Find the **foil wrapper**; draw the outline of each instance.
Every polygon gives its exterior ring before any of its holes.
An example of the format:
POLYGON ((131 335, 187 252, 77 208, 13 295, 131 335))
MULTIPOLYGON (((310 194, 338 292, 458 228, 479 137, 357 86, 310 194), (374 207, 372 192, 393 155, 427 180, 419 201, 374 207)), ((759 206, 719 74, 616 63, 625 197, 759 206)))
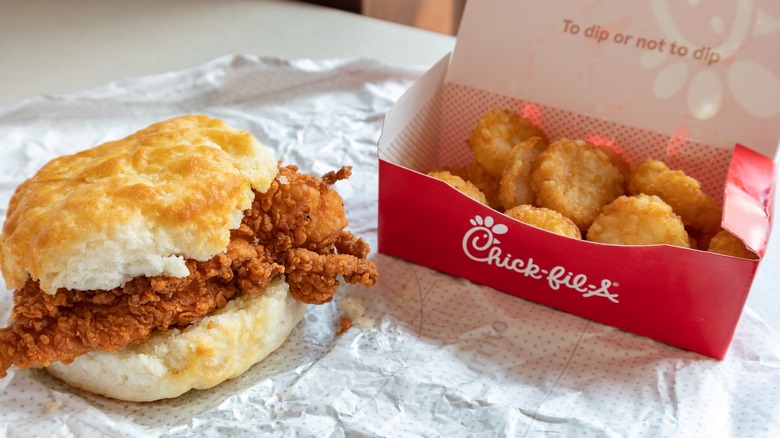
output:
MULTIPOLYGON (((780 436, 780 334, 749 306, 745 311, 726 360, 717 361, 533 303, 382 254, 370 254, 380 273, 379 285, 371 289, 343 284, 334 302, 309 308, 305 317, 280 349, 239 377, 208 390, 190 392, 178 398, 147 403, 120 402, 74 389, 50 376, 45 370, 12 368, 0 384, 0 437, 56 436, 394 436, 780 436), (345 309, 363 311, 351 328, 337 335, 345 309)), ((235 55, 222 58, 192 69, 121 81, 67 96, 38 96, 0 109, 0 216, 4 217, 13 189, 50 159, 125 136, 156 121, 190 112, 222 118, 235 127, 250 131, 285 163, 297 164, 305 172, 321 174, 347 164, 353 166, 353 177, 335 185, 344 199, 350 230, 377 248, 377 143, 384 114, 423 71, 389 66, 370 59, 324 60, 292 60, 235 55)), ((0 325, 7 325, 13 301, 11 291, 0 292, 0 325)))

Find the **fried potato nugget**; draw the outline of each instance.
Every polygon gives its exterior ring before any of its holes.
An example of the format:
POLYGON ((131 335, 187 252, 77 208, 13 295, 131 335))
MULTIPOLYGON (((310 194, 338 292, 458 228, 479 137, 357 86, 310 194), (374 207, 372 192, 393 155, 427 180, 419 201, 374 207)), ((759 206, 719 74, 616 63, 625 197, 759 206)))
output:
POLYGON ((574 141, 564 138, 553 143, 537 157, 532 167, 530 186, 535 193, 535 205, 558 211, 570 219, 583 231, 587 229, 599 214, 604 206, 624 194, 623 177, 618 168, 613 165, 606 154, 593 145, 580 140, 574 141))
POLYGON ((499 184, 498 198, 501 206, 504 210, 508 210, 516 206, 523 204, 532 204, 534 197, 534 193, 531 189, 530 184, 532 165, 537 156, 547 148, 547 143, 538 137, 533 137, 525 141, 512 147, 510 156, 512 161, 502 175, 499 184))
POLYGON ((500 202, 498 197, 500 184, 500 179, 494 176, 487 171, 485 167, 475 160, 472 160, 466 168, 467 175, 466 180, 470 181, 482 191, 485 195, 489 206, 498 209, 500 206, 500 202))
POLYGON ((582 237, 579 229, 572 221, 556 211, 544 208, 525 204, 516 206, 506 211, 505 214, 524 223, 561 235, 578 239, 582 237))
POLYGON ((484 194, 473 183, 453 174, 450 171, 442 170, 432 171, 428 172, 428 175, 435 178, 443 181, 447 183, 471 198, 476 200, 481 203, 487 205, 487 200, 484 194))
POLYGON ((624 181, 628 181, 630 174, 630 166, 626 158, 619 152, 612 147, 605 145, 601 145, 597 144, 595 146, 605 153, 612 163, 614 165, 619 169, 624 178, 624 181))
POLYGON ((487 205, 495 209, 500 209, 501 205, 499 199, 499 187, 500 179, 488 173, 484 167, 477 160, 472 160, 467 167, 448 168, 442 169, 448 171, 454 175, 458 176, 465 180, 473 183, 485 196, 487 200, 487 205))
POLYGON ((711 236, 719 230, 722 214, 721 208, 716 201, 701 190, 701 184, 695 179, 678 170, 671 170, 664 162, 654 159, 648 159, 633 169, 628 184, 628 192, 633 195, 643 193, 660 197, 681 217, 684 224, 697 234, 699 238, 704 239, 704 236, 711 236))
POLYGON ((512 147, 532 137, 538 137, 547 141, 543 132, 529 121, 510 111, 496 108, 483 115, 469 137, 469 144, 474 154, 474 158, 493 176, 500 178, 510 162, 510 156, 512 147))
POLYGON ((749 259, 758 259, 757 255, 746 247, 746 246, 738 237, 726 230, 721 230, 713 236, 709 243, 708 251, 731 256, 749 259))
POLYGON ((634 196, 621 196, 606 206, 587 231, 587 240, 610 244, 637 245, 666 244, 689 248, 690 244, 689 238, 682 221, 674 212, 672 208, 659 197, 652 195, 639 194, 634 196))

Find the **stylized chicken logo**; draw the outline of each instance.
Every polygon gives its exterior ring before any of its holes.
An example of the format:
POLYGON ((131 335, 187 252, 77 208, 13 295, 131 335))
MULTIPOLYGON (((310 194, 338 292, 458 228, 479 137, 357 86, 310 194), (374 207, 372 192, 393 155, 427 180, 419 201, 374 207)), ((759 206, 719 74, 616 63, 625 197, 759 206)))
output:
POLYGON ((481 216, 477 215, 468 222, 473 226, 465 235, 463 239, 463 247, 465 252, 469 254, 471 249, 477 252, 481 252, 486 250, 492 246, 501 243, 496 236, 509 232, 507 226, 503 224, 497 224, 492 217, 487 216, 483 219, 481 216))

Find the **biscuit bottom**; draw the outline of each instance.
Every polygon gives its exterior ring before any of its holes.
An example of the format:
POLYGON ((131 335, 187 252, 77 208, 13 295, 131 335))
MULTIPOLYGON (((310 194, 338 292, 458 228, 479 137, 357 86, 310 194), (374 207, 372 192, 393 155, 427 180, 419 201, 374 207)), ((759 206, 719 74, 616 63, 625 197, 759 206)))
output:
POLYGON ((45 368, 53 375, 75 387, 116 399, 139 402, 176 397, 192 389, 207 389, 241 374, 279 348, 306 312, 306 305, 292 298, 283 279, 277 278, 266 289, 262 295, 242 295, 229 301, 226 306, 184 329, 172 329, 155 334, 143 344, 130 345, 115 353, 98 351, 85 354, 66 364, 56 362, 45 368))

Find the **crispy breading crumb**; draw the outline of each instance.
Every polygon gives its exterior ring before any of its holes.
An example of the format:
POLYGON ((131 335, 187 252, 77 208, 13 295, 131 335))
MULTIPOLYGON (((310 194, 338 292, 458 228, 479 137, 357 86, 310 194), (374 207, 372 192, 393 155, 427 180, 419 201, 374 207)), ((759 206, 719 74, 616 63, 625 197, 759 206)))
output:
POLYGON ((405 301, 407 302, 411 302, 414 298, 416 295, 416 289, 412 287, 405 287, 396 291, 396 295, 397 295, 405 301))
POLYGON ((339 329, 336 333, 336 335, 340 335, 342 334, 352 326, 352 321, 350 318, 346 317, 342 317, 339 322, 339 329))
POLYGON ((350 320, 352 325, 355 325, 361 328, 367 328, 375 326, 375 321, 371 318, 364 316, 365 312, 365 307, 356 299, 352 297, 345 297, 340 303, 342 308, 350 320))
POLYGON ((44 407, 43 411, 45 414, 49 414, 54 412, 58 410, 63 405, 63 401, 59 400, 54 400, 54 401, 47 403, 44 407))
POLYGON ((346 297, 340 301, 341 307, 350 318, 354 319, 363 316, 365 311, 365 307, 356 299, 352 297, 346 297))

